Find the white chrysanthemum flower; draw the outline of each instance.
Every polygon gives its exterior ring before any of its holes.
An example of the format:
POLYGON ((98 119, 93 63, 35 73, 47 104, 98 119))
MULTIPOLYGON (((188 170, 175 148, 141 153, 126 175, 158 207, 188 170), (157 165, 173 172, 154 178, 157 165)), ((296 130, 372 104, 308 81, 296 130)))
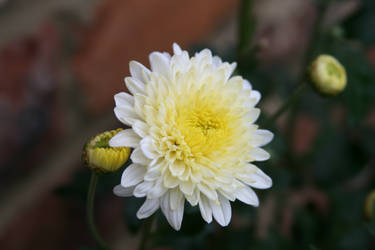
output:
POLYGON ((193 206, 199 205, 201 215, 206 222, 210 223, 213 217, 222 226, 228 225, 231 218, 231 208, 230 201, 239 200, 249 205, 258 206, 259 202, 253 188, 265 189, 271 187, 273 181, 258 168, 249 162, 267 160, 270 156, 266 151, 260 148, 272 140, 273 134, 266 130, 261 130, 254 124, 261 111, 254 107, 260 99, 260 93, 252 89, 250 83, 239 76, 231 76, 237 64, 223 63, 219 57, 212 55, 210 50, 206 49, 189 58, 187 51, 182 51, 178 45, 173 44, 174 54, 154 52, 149 55, 151 71, 136 61, 129 62, 131 77, 125 77, 126 87, 133 95, 123 92, 115 95, 116 106, 114 111, 118 119, 132 128, 120 132, 109 141, 111 147, 134 147, 131 157, 133 163, 123 171, 121 184, 114 188, 114 193, 119 196, 147 197, 137 214, 140 219, 150 216, 160 207, 171 226, 177 230, 181 229, 185 200, 193 206))

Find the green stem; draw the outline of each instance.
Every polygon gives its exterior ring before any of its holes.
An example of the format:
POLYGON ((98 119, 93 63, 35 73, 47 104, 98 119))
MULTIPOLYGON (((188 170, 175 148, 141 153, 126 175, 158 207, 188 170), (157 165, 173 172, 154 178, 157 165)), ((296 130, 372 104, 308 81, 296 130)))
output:
POLYGON ((155 216, 154 215, 144 221, 144 225, 142 230, 142 234, 139 247, 138 250, 144 250, 148 249, 148 240, 150 237, 153 221, 155 216))
POLYGON ((242 0, 240 3, 239 14, 238 37, 238 52, 237 50, 238 56, 238 62, 242 61, 246 57, 247 57, 251 50, 251 42, 255 28, 255 20, 252 14, 253 2, 253 0, 242 0))
POLYGON ((304 91, 307 85, 308 84, 304 82, 298 86, 293 93, 285 103, 269 118, 267 122, 267 126, 276 122, 279 117, 292 105, 296 102, 304 91))
POLYGON ((91 233, 94 238, 101 249, 110 249, 107 245, 105 241, 102 239, 97 230, 95 225, 94 218, 94 203, 96 188, 99 176, 98 175, 95 171, 92 171, 92 173, 89 186, 87 200, 87 222, 91 233))

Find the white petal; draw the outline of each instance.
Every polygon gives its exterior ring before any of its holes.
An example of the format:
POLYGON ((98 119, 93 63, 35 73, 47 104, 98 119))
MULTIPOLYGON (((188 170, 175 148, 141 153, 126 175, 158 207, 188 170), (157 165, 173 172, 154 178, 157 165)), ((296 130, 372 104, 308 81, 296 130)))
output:
POLYGON ((117 106, 114 108, 114 112, 118 120, 125 124, 125 125, 132 126, 136 121, 140 119, 140 117, 135 113, 134 109, 128 106, 117 106))
POLYGON ((268 152, 263 149, 259 148, 253 148, 250 152, 250 154, 249 154, 251 158, 252 158, 256 161, 264 161, 269 159, 270 158, 270 154, 268 152))
POLYGON ((243 82, 243 89, 246 90, 252 90, 252 86, 250 82, 248 80, 244 79, 243 82))
POLYGON ((132 163, 134 164, 129 165, 124 171, 121 178, 121 185, 124 187, 128 187, 136 185, 142 181, 144 177, 144 175, 146 171, 146 167, 138 164, 132 163))
POLYGON ((217 222, 222 226, 227 226, 229 223, 231 219, 231 206, 229 201, 223 197, 224 196, 219 195, 219 204, 216 204, 215 201, 210 200, 210 204, 212 211, 214 217, 217 222))
POLYGON ((273 138, 273 133, 267 130, 257 129, 259 130, 254 131, 254 133, 253 137, 250 142, 250 145, 254 147, 261 147, 269 143, 273 138))
POLYGON ((181 191, 178 189, 176 188, 170 191, 170 207, 172 210, 176 210, 178 207, 180 203, 180 200, 183 199, 183 195, 181 191))
POLYGON ((220 66, 224 72, 224 80, 227 81, 233 73, 237 65, 236 63, 228 64, 230 63, 225 63, 220 66))
POLYGON ((254 99, 255 103, 253 104, 255 105, 260 101, 261 97, 261 95, 259 91, 253 90, 252 89, 250 97, 254 99))
MULTIPOLYGON (((185 51, 181 52, 183 53, 173 56, 173 57, 171 60, 171 72, 173 72, 175 74, 172 76, 176 77, 176 74, 179 73, 183 74, 187 72, 190 69, 191 65, 191 64, 188 53, 185 51)), ((179 88, 178 93, 181 93, 181 89, 180 90, 179 88)), ((181 85, 177 86, 180 87, 181 87, 181 85)))
POLYGON ((195 187, 194 183, 193 183, 190 181, 184 181, 186 182, 181 182, 179 185, 180 189, 185 195, 189 195, 189 196, 193 194, 195 187))
POLYGON ((216 191, 210 188, 206 185, 201 183, 198 183, 197 188, 198 186, 199 190, 211 200, 216 200, 218 199, 218 195, 217 195, 216 191))
POLYGON ((149 159, 146 157, 144 155, 141 149, 139 147, 135 149, 134 149, 130 157, 133 163, 137 163, 141 165, 148 165, 150 163, 150 159, 149 159))
POLYGON ((170 73, 170 61, 166 56, 159 52, 152 52, 149 57, 151 68, 153 72, 156 72, 162 75, 167 79, 169 79, 170 73))
POLYGON ((199 206, 202 217, 207 223, 211 223, 212 221, 212 210, 208 199, 203 195, 201 195, 199 202, 199 206))
POLYGON ((214 66, 214 67, 218 68, 222 63, 222 62, 221 58, 217 56, 213 56, 212 60, 213 58, 212 62, 214 66))
POLYGON ((217 192, 221 192, 219 193, 224 196, 224 197, 230 201, 234 201, 236 199, 235 194, 233 191, 229 192, 226 190, 222 188, 221 188, 217 190, 219 191, 217 192))
POLYGON ((137 215, 137 218, 142 219, 146 218, 152 215, 159 207, 159 199, 146 199, 142 206, 141 207, 138 211, 136 215, 137 215))
POLYGON ((181 199, 180 203, 178 205, 177 209, 173 210, 171 209, 170 204, 170 195, 168 191, 161 199, 161 203, 160 201, 162 211, 167 219, 167 220, 172 227, 176 230, 180 230, 183 216, 184 208, 184 199, 181 199))
POLYGON ((173 188, 177 187, 179 183, 179 179, 176 177, 172 176, 169 172, 169 171, 165 173, 164 174, 163 183, 166 188, 173 188))
POLYGON ((174 54, 178 55, 182 53, 182 51, 180 47, 177 43, 173 43, 173 48, 174 54))
POLYGON ((116 106, 128 106, 133 107, 134 105, 134 97, 125 92, 116 93, 114 97, 116 106))
POLYGON ((141 139, 132 129, 128 129, 121 131, 114 136, 110 139, 109 144, 112 147, 131 147, 135 148, 135 147, 139 146, 141 139))
POLYGON ((191 206, 195 206, 197 205, 201 195, 200 196, 200 191, 197 189, 195 189, 192 195, 185 195, 185 197, 191 205, 191 206))
POLYGON ((133 125, 132 127, 135 133, 136 133, 141 137, 143 138, 147 136, 148 130, 148 125, 145 123, 139 120, 136 120, 133 125))
POLYGON ((161 174, 161 169, 160 165, 155 165, 157 166, 151 167, 149 165, 149 167, 146 174, 145 175, 144 179, 148 181, 153 181, 159 178, 161 174))
POLYGON ((145 116, 144 112, 144 108, 145 104, 146 96, 139 93, 138 93, 134 95, 134 112, 140 117, 141 117, 143 121, 145 116))
POLYGON ((139 63, 135 61, 131 61, 129 64, 130 74, 131 72, 132 77, 133 77, 141 81, 145 84, 147 83, 149 78, 150 72, 146 67, 139 63))
POLYGON ((173 176, 181 176, 184 172, 186 167, 184 162, 180 160, 176 160, 173 164, 169 165, 169 168, 173 176))
POLYGON ((249 205, 252 205, 256 207, 259 206, 259 200, 255 192, 249 187, 245 185, 244 186, 244 187, 236 191, 236 198, 241 201, 249 205))
POLYGON ((162 197, 160 196, 164 195, 167 190, 163 185, 161 180, 158 180, 148 194, 148 196, 147 197, 152 199, 162 197))
POLYGON ((144 95, 145 93, 145 85, 143 82, 136 78, 130 77, 125 77, 125 82, 127 87, 130 92, 134 95, 139 93, 144 95))
POLYGON ((167 52, 162 52, 162 53, 169 61, 171 59, 171 55, 167 52))
POLYGON ((259 169, 249 177, 252 181, 253 182, 246 183, 255 188, 262 189, 266 189, 271 187, 272 185, 272 179, 261 170, 259 169))
POLYGON ((113 190, 114 194, 121 197, 129 197, 133 195, 133 192, 135 188, 135 186, 127 187, 126 188, 121 186, 122 185, 116 185, 113 190))
POLYGON ((250 112, 249 111, 246 115, 249 123, 251 124, 255 122, 258 118, 260 114, 260 109, 256 108, 252 109, 250 112))
POLYGON ((151 138, 152 137, 145 137, 140 141, 140 145, 143 152, 145 156, 149 158, 149 159, 153 159, 158 157, 158 155, 154 148, 153 142, 151 138))
POLYGON ((142 197, 146 196, 150 189, 154 186, 154 182, 149 182, 145 181, 137 185, 133 193, 135 197, 142 197))

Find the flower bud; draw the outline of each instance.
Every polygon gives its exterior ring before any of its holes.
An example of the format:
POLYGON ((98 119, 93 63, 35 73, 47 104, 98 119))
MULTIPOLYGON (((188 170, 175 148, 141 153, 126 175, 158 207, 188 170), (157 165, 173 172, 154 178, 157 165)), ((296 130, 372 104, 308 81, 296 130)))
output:
POLYGON ((373 211, 374 211, 375 199, 375 190, 372 190, 367 196, 365 200, 364 206, 364 210, 365 216, 368 220, 374 219, 373 216, 374 216, 373 211))
POLYGON ((83 151, 82 158, 86 166, 93 170, 104 173, 117 171, 121 166, 123 166, 128 159, 130 154, 130 148, 126 147, 110 147, 108 143, 111 138, 123 129, 118 129, 116 130, 107 131, 91 138, 86 144, 83 151))
POLYGON ((343 91, 346 86, 347 82, 347 78, 345 69, 341 63, 333 57, 329 55, 320 55, 315 59, 311 65, 310 71, 310 75, 311 81, 314 86, 318 92, 324 95, 334 96, 343 91))

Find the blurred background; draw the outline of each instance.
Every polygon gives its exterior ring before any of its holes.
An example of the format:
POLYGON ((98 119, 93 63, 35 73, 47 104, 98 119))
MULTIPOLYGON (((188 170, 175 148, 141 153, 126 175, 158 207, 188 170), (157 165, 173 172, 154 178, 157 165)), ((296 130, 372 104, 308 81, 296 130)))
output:
MULTIPOLYGON (((268 190, 257 190, 261 203, 257 209, 234 202, 233 207, 233 218, 228 228, 222 228, 214 223, 205 224, 196 208, 187 207, 181 231, 176 234, 161 215, 152 238, 156 249, 238 249, 261 250, 341 249, 350 250, 375 249, 375 233, 374 212, 363 213, 365 200, 375 186, 375 1, 371 0, 203 0, 0 0, 0 248, 9 250, 96 249, 85 222, 85 203, 89 174, 80 161, 82 147, 88 138, 100 132, 123 126, 115 119, 113 95, 126 89, 122 79, 128 75, 128 62, 134 59, 147 65, 148 54, 154 50, 171 52, 171 43, 176 42, 192 53, 207 47, 226 60, 239 62, 238 73, 249 79, 254 87, 263 93, 261 123, 280 106, 303 80, 310 61, 321 53, 332 54, 342 62, 348 72, 348 85, 344 92, 333 98, 321 97, 310 87, 291 109, 281 117, 275 126, 266 127, 275 133, 275 140, 267 147, 273 157, 267 163, 256 164, 273 178, 274 186, 268 190)), ((99 230, 115 249, 136 249, 140 237, 139 230, 143 223, 134 217, 143 199, 114 197, 111 188, 120 181, 121 172, 100 178, 97 197, 96 216, 99 230)))

